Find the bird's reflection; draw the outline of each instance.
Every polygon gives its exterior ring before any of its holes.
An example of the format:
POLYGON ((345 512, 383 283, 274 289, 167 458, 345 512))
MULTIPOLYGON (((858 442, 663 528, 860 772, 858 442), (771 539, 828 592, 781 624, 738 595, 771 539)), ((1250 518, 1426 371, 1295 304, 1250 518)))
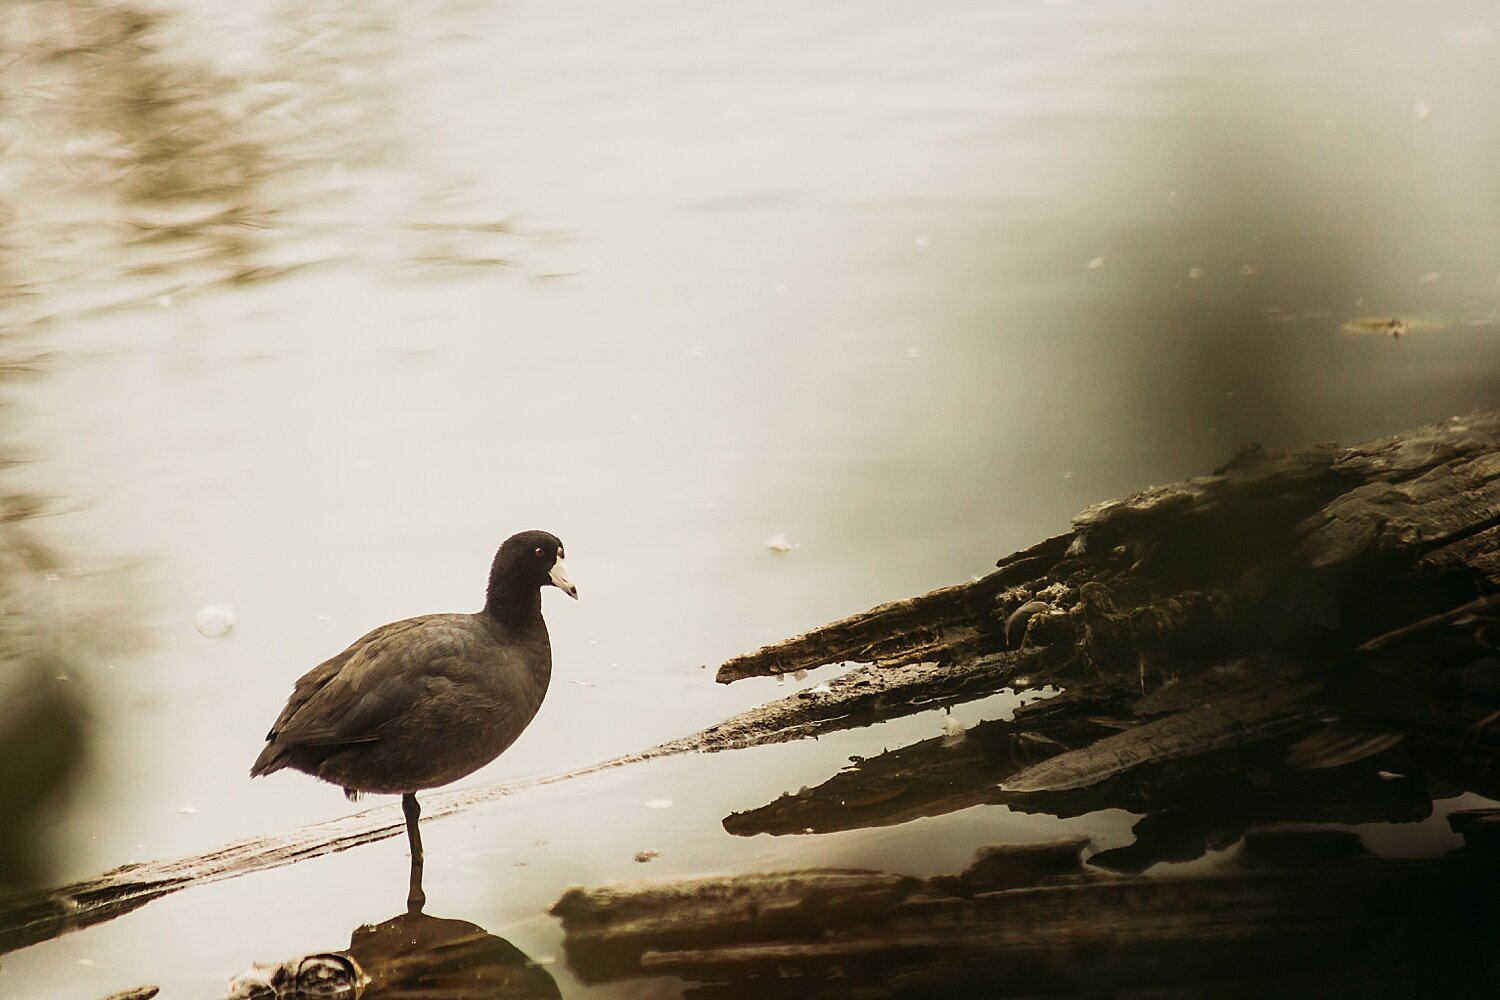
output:
POLYGON ((304 955, 281 963, 258 964, 234 979, 225 1000, 414 1000, 440 997, 455 1000, 544 1000, 561 997, 553 977, 512 944, 467 921, 429 916, 414 909, 379 923, 356 928, 346 951, 304 955))

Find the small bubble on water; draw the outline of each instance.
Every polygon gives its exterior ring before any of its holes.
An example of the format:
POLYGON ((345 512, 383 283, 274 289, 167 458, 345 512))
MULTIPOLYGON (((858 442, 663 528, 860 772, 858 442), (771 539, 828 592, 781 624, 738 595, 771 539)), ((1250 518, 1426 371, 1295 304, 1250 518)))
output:
POLYGON ((212 639, 223 638, 231 633, 235 624, 235 618, 232 606, 227 603, 213 603, 205 606, 198 611, 194 619, 194 627, 204 637, 212 639))

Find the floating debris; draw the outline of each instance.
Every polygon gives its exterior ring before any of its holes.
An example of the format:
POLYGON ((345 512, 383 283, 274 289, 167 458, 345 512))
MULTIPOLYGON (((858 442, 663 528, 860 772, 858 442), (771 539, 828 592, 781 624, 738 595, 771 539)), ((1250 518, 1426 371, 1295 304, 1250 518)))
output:
POLYGON ((1428 103, 1424 101, 1418 101, 1412 107, 1412 113, 1418 120, 1423 121, 1427 120, 1432 115, 1432 106, 1428 103))
POLYGON ((1344 323, 1338 327, 1337 333, 1348 335, 1382 335, 1397 338, 1413 333, 1429 333, 1441 331, 1446 328, 1446 324, 1427 320, 1396 317, 1362 317, 1344 323))
POLYGON ((1423 286, 1436 283, 1440 280, 1440 273, 1433 271, 1424 274, 1418 278, 1417 283, 1419 286, 1423 286))
POLYGON ((177 809, 177 813, 183 815, 196 815, 199 811, 196 807, 190 804, 185 804, 177 809))
POLYGON ((645 801, 643 804, 648 808, 661 810, 670 808, 674 805, 673 800, 665 798, 653 798, 645 801))
POLYGON ((204 637, 212 639, 223 638, 231 633, 235 624, 235 618, 232 606, 227 603, 213 603, 205 606, 198 611, 194 619, 194 627, 204 637))
POLYGON ((1105 265, 1105 255, 1101 255, 1094 258, 1087 263, 1086 269, 1093 270, 1102 269, 1105 265))
POLYGON ((146 985, 112 994, 104 1000, 151 1000, 159 994, 160 988, 153 985, 146 985))
POLYGON ((1192 280, 1196 280, 1201 278, 1203 273, 1201 267, 1191 267, 1187 274, 1188 278, 1192 280))
POLYGON ((943 746, 952 746, 961 742, 966 738, 967 732, 966 728, 960 721, 950 714, 944 717, 942 724, 943 746))
POLYGON ((798 547, 799 543, 792 543, 785 534, 776 534, 769 537, 766 541, 766 548, 775 553, 784 553, 789 552, 798 547))
POLYGON ((1252 276, 1256 274, 1256 269, 1251 265, 1247 263, 1240 266, 1239 273, 1242 276, 1252 276))
POLYGON ((648 863, 659 856, 659 852, 655 850, 645 849, 636 852, 633 858, 634 862, 643 864, 648 863))

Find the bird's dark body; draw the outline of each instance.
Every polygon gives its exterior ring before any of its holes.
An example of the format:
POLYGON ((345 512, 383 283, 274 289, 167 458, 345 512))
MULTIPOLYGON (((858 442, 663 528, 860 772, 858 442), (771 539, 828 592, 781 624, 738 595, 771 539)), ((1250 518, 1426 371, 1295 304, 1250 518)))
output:
POLYGON ((484 608, 475 614, 437 614, 402 620, 377 628, 302 676, 267 736, 267 743, 251 767, 252 778, 290 768, 343 787, 351 797, 358 792, 401 794, 411 855, 408 908, 417 913, 425 902, 418 791, 450 783, 490 763, 519 737, 540 708, 551 678, 550 641, 541 611, 541 588, 554 585, 576 599, 577 591, 564 569, 562 541, 546 531, 526 531, 505 539, 492 561, 484 608))
POLYGON ((547 630, 538 611, 533 620, 509 622, 484 613, 426 615, 381 626, 300 678, 287 704, 267 735, 268 743, 251 769, 255 777, 289 767, 357 792, 406 793, 448 784, 491 762, 514 742, 539 710, 551 677, 551 655, 547 630))

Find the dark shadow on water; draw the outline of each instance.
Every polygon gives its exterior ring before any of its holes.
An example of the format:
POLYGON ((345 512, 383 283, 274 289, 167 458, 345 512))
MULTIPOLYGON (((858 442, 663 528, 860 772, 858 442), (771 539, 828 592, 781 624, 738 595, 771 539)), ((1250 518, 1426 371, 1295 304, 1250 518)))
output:
MULTIPOLYGON (((33 520, 47 508, 37 498, 0 491, 0 614, 0 898, 10 890, 36 887, 52 880, 73 846, 59 829, 91 767, 90 717, 95 709, 92 680, 95 665, 104 657, 138 645, 139 640, 119 613, 120 596, 111 573, 85 574, 71 571, 61 555, 48 546, 33 520)), ((0 456, 9 449, 0 441, 0 456)))
POLYGON ((432 916, 419 912, 407 912, 373 925, 357 927, 346 950, 304 955, 284 962, 260 964, 234 978, 225 1000, 354 1000, 415 1000, 440 997, 456 1000, 547 1000, 561 996, 550 974, 510 943, 467 921, 432 916))

